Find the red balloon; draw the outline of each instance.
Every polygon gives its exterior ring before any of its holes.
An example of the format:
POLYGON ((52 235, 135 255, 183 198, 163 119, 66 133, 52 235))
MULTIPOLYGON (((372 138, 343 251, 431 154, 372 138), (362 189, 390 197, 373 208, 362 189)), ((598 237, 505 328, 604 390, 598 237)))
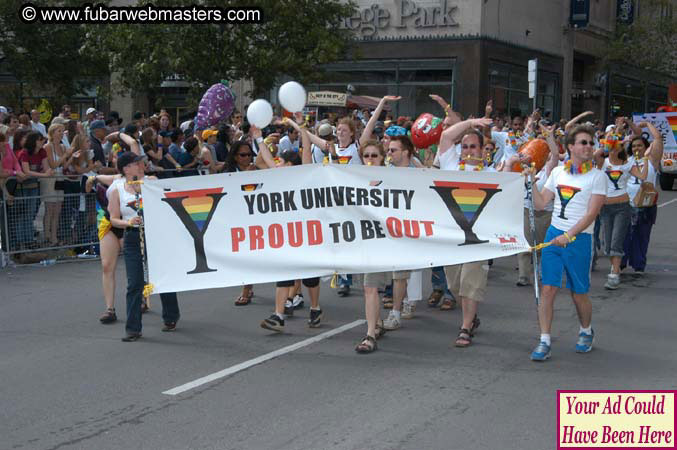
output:
POLYGON ((415 121, 411 129, 411 135, 414 145, 418 148, 426 148, 439 143, 441 137, 443 121, 442 119, 435 117, 429 113, 423 113, 415 121))

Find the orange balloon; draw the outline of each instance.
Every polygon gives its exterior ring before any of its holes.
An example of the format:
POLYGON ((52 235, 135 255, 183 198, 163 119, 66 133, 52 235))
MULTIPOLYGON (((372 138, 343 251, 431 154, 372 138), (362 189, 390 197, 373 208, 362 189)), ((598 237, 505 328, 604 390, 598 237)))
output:
POLYGON ((514 172, 522 172, 523 169, 522 164, 535 164, 536 172, 540 171, 545 165, 549 157, 550 151, 549 147, 546 141, 542 139, 532 139, 521 145, 518 152, 521 156, 521 161, 513 165, 512 170, 514 172))

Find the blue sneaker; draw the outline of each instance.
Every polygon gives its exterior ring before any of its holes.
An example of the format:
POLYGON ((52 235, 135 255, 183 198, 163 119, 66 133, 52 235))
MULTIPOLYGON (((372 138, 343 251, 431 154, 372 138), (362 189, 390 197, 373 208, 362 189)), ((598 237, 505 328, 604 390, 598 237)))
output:
POLYGON ((531 361, 544 361, 550 358, 551 354, 551 347, 544 342, 540 342, 538 346, 535 348, 531 354, 531 361))
POLYGON ((582 332, 579 335, 575 350, 578 353, 586 353, 592 351, 592 346, 594 339, 594 330, 592 330, 592 334, 589 335, 582 332))

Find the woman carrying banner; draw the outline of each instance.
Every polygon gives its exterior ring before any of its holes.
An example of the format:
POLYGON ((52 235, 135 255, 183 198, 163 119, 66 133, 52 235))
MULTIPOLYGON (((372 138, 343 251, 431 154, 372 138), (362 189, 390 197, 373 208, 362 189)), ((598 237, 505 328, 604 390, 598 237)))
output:
MULTIPOLYGON (((657 207, 655 203, 650 206, 646 206, 634 204, 634 200, 642 185, 637 177, 633 181, 629 182, 627 188, 633 211, 630 229, 626 236, 624 248, 624 254, 621 264, 621 269, 628 265, 632 266, 636 274, 643 274, 646 267, 648 248, 652 227, 656 220, 657 212, 657 207)), ((650 183, 655 187, 663 152, 663 141, 661 133, 650 122, 642 122, 637 125, 641 128, 648 128, 654 140, 649 144, 645 138, 638 136, 631 139, 630 146, 635 158, 643 172, 645 164, 648 168, 646 182, 650 183), (640 162, 642 154, 646 156, 648 152, 648 162, 640 162)))
POLYGON ((616 290, 620 283, 621 260, 624 253, 624 242, 630 226, 632 212, 627 187, 630 176, 643 180, 647 178, 648 169, 647 156, 643 153, 639 156, 643 165, 641 171, 634 158, 628 157, 620 139, 609 133, 601 148, 595 152, 595 158, 597 165, 607 177, 607 197, 600 214, 601 228, 603 230, 605 254, 610 257, 611 269, 604 287, 610 290, 616 290))
MULTIPOLYGON (((281 152, 278 163, 263 146, 263 139, 260 130, 252 125, 249 132, 259 148, 257 160, 259 159, 269 168, 278 168, 289 167, 304 164, 312 164, 312 154, 307 130, 290 120, 284 121, 299 131, 302 137, 302 159, 299 153, 292 150, 281 152)), ((287 302, 290 289, 296 284, 294 280, 276 282, 275 313, 260 323, 261 328, 277 332, 284 332, 285 317, 293 315, 293 306, 287 302)), ((311 305, 308 326, 312 328, 319 327, 324 316, 319 304, 320 284, 319 276, 302 280, 304 286, 308 288, 311 305)), ((302 113, 296 113, 294 118, 302 124, 303 118, 302 113)))
MULTIPOLYGON (((143 298, 144 282, 144 267, 142 248, 142 231, 139 227, 142 223, 142 217, 138 214, 143 209, 140 194, 141 186, 132 182, 144 179, 144 157, 132 152, 123 152, 117 159, 117 167, 124 180, 115 184, 115 189, 111 192, 108 206, 112 226, 125 229, 123 248, 128 283, 126 300, 127 308, 126 336, 122 338, 122 342, 133 342, 139 339, 142 335, 141 307, 143 298)), ((162 313, 164 324, 162 331, 174 331, 180 315, 176 293, 161 293, 162 313)), ((139 146, 137 142, 128 142, 127 138, 134 139, 122 133, 121 138, 132 148, 139 146)), ((154 179, 154 177, 146 177, 145 179, 154 179)))
MULTIPOLYGON (((554 168, 547 180, 543 190, 533 189, 534 209, 542 210, 547 203, 554 199, 554 208, 551 224, 547 232, 545 242, 552 244, 542 250, 542 285, 539 308, 539 321, 541 332, 539 343, 531 354, 532 361, 544 361, 550 358, 551 340, 550 334, 553 316, 554 300, 562 282, 562 275, 566 272, 567 280, 580 322, 580 328, 575 349, 579 354, 591 351, 594 338, 594 332, 591 325, 592 307, 588 294, 590 283, 590 272, 592 260, 592 235, 595 219, 605 201, 607 190, 605 175, 593 166, 594 128, 583 125, 575 127, 567 136, 566 143, 572 158, 564 165, 554 168)), ((534 173, 531 169, 532 185, 534 185, 534 173)))
MULTIPOLYGON (((461 327, 455 343, 456 347, 467 347, 471 345, 474 334, 480 323, 477 313, 479 304, 484 298, 489 268, 488 261, 479 261, 444 267, 444 269, 449 289, 456 299, 460 299, 463 317, 461 327)), ((475 127, 489 127, 493 121, 489 118, 469 119, 458 123, 443 131, 438 149, 440 166, 441 170, 470 171, 496 171, 492 167, 486 166, 483 151, 484 135, 475 127), (454 143, 461 137, 461 144, 454 143)))

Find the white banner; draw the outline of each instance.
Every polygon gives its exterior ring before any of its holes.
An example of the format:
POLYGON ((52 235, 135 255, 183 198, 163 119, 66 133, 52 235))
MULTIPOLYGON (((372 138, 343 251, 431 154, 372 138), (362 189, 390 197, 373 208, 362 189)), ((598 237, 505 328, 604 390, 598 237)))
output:
MULTIPOLYGON (((653 113, 637 114, 633 115, 633 122, 638 123, 644 121, 648 122, 654 125, 661 134, 663 138, 664 151, 661 163, 661 169, 665 172, 677 172, 677 112, 670 112, 668 113, 653 113)), ((653 140, 647 129, 643 129, 648 140, 653 140)))
POLYGON ((458 172, 422 169, 327 165, 314 164, 278 169, 148 181, 143 187, 143 195, 149 274, 156 293, 211 288, 322 276, 338 273, 361 273, 423 268, 496 258, 526 251, 528 246, 523 234, 524 181, 518 173, 458 172))

